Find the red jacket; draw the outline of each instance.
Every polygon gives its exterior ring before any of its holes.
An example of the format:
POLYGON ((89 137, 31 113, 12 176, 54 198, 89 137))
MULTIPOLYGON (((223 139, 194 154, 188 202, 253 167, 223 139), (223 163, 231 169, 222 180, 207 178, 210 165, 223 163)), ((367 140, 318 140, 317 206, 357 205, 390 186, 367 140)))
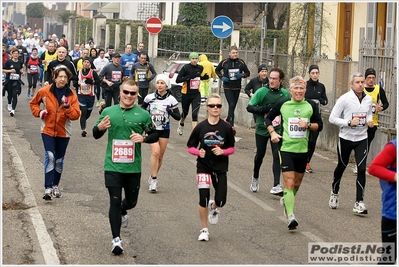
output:
POLYGON ((43 133, 53 137, 61 137, 68 138, 71 136, 71 132, 72 120, 76 120, 80 118, 81 113, 77 96, 74 90, 73 90, 68 87, 65 95, 68 99, 70 104, 70 108, 64 108, 63 105, 59 105, 58 99, 55 94, 55 89, 56 91, 55 83, 46 86, 40 89, 35 96, 30 102, 30 106, 32 115, 36 117, 39 117, 40 112, 42 109, 46 109, 48 113, 46 117, 42 121, 41 129, 41 133, 43 133), (45 104, 45 108, 41 108, 41 104, 45 104))

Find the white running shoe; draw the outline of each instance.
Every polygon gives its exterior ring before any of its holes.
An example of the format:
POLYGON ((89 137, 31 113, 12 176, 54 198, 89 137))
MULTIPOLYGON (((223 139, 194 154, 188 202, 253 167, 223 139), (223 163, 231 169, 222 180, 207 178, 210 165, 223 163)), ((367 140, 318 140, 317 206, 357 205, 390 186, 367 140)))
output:
POLYGON ((126 228, 128 225, 128 215, 126 214, 127 215, 122 215, 121 218, 122 219, 121 222, 121 226, 122 228, 126 228))
POLYGON ((251 180, 250 190, 253 192, 257 192, 259 189, 259 185, 258 180, 259 178, 257 179, 252 176, 252 182, 251 180))
POLYGON ((53 197, 58 198, 62 197, 61 196, 60 190, 59 190, 58 186, 53 186, 52 189, 52 193, 53 197))
POLYGON ((276 195, 282 195, 283 191, 283 189, 281 185, 282 184, 279 184, 273 187, 272 188, 270 191, 271 194, 276 195))
POLYGON ((117 237, 112 240, 112 247, 111 252, 115 254, 116 255, 118 255, 122 253, 123 252, 122 241, 119 237, 117 237))
POLYGON ((12 105, 10 104, 9 103, 7 108, 9 112, 12 110, 12 105))
POLYGON ((152 179, 151 175, 148 182, 149 182, 149 190, 150 192, 154 192, 154 193, 158 191, 157 186, 158 182, 157 179, 152 179))
POLYGON ((210 224, 217 224, 218 220, 218 218, 219 210, 217 208, 215 209, 212 208, 212 206, 214 202, 214 200, 209 200, 208 207, 209 211, 208 216, 208 220, 210 224))
POLYGON ((353 213, 358 214, 368 214, 368 211, 364 203, 362 202, 364 201, 358 201, 360 202, 355 202, 353 210, 353 213))
POLYGON ((329 206, 331 209, 335 209, 339 206, 338 199, 338 194, 334 194, 332 191, 331 194, 329 202, 329 206))
POLYGON ((288 214, 288 228, 289 230, 293 230, 297 228, 298 224, 298 223, 295 218, 294 214, 290 214, 289 216, 288 214))
POLYGON ((183 133, 184 126, 183 126, 179 124, 178 129, 177 127, 177 132, 180 136, 184 134, 183 133))
POLYGON ((209 241, 209 233, 208 228, 203 228, 200 232, 200 234, 198 238, 199 241, 209 241))
POLYGON ((15 110, 11 110, 10 112, 10 116, 13 117, 14 117, 15 113, 15 110))
POLYGON ((353 173, 355 174, 359 173, 358 172, 356 164, 355 167, 352 168, 353 173))
POLYGON ((46 200, 51 200, 52 198, 52 188, 47 188, 46 187, 45 192, 43 196, 43 199, 46 200))

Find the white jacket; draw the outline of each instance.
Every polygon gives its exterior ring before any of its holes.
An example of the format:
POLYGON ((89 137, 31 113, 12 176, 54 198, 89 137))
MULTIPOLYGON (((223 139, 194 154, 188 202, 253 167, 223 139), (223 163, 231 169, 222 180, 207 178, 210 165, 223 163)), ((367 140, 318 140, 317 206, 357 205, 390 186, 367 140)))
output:
POLYGON ((359 141, 363 140, 367 138, 367 121, 372 120, 372 98, 368 95, 366 93, 361 102, 359 100, 355 92, 351 89, 350 91, 342 95, 337 101, 332 110, 329 118, 329 122, 336 125, 340 127, 339 137, 349 141, 359 141), (352 119, 357 116, 360 118, 360 122, 358 126, 352 127, 348 126, 348 121, 352 119))

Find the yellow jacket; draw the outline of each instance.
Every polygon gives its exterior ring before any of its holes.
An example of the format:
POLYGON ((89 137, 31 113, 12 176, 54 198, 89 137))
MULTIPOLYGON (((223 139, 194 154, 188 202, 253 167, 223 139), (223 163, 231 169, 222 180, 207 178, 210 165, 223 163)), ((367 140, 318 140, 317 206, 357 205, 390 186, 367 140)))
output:
POLYGON ((210 78, 216 79, 217 77, 215 70, 215 68, 211 62, 210 62, 205 54, 202 54, 199 58, 199 65, 203 66, 203 71, 201 74, 201 76, 205 75, 205 73, 208 74, 209 78, 208 80, 202 80, 205 82, 209 82, 210 80, 210 78))

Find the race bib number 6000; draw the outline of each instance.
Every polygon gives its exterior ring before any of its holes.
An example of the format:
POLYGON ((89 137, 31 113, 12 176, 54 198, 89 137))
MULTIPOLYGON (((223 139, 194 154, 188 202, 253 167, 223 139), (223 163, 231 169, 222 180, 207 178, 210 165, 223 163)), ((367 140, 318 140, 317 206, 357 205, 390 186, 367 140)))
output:
POLYGON ((197 180, 198 188, 201 189, 206 189, 210 188, 211 179, 211 175, 207 173, 197 173, 197 180))
POLYGON ((112 153, 112 161, 116 163, 129 163, 134 162, 134 158, 135 144, 133 141, 129 140, 113 140, 112 153))

